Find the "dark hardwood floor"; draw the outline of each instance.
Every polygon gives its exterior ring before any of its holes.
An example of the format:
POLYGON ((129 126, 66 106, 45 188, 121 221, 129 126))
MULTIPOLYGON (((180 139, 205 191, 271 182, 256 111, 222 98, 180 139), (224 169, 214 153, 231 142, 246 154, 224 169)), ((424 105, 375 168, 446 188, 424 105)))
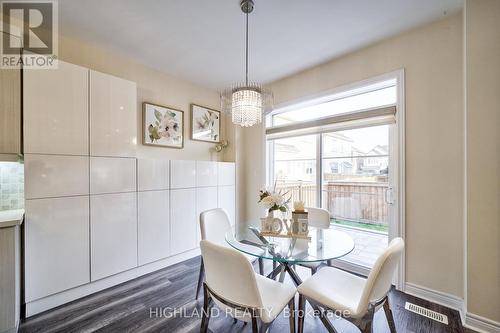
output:
MULTIPOLYGON (((194 301, 200 258, 198 257, 88 296, 24 320, 18 332, 199 332, 202 296, 198 301, 194 301)), ((390 295, 397 331, 406 333, 413 332, 472 332, 462 328, 458 312, 393 290, 390 295), (450 323, 445 325, 407 311, 403 308, 407 300, 447 315, 450 323)), ((245 325, 241 322, 233 323, 233 319, 223 316, 210 319, 209 330, 214 333, 237 332, 251 332, 251 325, 245 325)), ((376 312, 374 324, 374 332, 384 333, 389 331, 383 310, 376 312)), ((318 318, 307 317, 305 321, 305 332, 326 332, 318 318)), ((289 332, 288 320, 282 314, 271 327, 270 332, 289 332)), ((339 332, 359 332, 353 325, 344 320, 339 319, 332 322, 339 332)), ((299 268, 299 274, 305 278, 310 274, 308 270, 299 268)), ((267 271, 271 268, 268 262, 267 271)))

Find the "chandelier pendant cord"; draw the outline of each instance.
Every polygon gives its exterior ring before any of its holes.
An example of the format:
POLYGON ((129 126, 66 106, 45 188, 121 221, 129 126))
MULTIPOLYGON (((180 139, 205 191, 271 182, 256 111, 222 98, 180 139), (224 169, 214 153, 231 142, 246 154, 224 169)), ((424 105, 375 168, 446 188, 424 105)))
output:
POLYGON ((249 44, 248 39, 249 39, 248 36, 248 10, 246 13, 246 82, 245 80, 247 87, 248 85, 248 42, 249 44))

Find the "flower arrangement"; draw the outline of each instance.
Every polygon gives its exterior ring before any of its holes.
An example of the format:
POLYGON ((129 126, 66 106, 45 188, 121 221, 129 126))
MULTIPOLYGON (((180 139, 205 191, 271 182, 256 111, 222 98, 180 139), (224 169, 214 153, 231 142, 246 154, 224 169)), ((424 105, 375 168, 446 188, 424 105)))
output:
POLYGON ((276 184, 272 190, 264 189, 260 190, 258 203, 262 204, 267 209, 269 213, 276 211, 287 212, 289 208, 287 207, 292 197, 286 198, 288 192, 276 191, 276 184))

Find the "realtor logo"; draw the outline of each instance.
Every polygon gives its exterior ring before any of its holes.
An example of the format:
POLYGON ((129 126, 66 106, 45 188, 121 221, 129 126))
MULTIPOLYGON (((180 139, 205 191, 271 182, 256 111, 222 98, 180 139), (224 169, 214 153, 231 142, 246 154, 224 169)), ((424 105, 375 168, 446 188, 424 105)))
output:
POLYGON ((1 1, 1 10, 3 19, 2 26, 1 51, 1 68, 28 68, 44 69, 57 67, 58 26, 57 7, 57 1, 1 1))

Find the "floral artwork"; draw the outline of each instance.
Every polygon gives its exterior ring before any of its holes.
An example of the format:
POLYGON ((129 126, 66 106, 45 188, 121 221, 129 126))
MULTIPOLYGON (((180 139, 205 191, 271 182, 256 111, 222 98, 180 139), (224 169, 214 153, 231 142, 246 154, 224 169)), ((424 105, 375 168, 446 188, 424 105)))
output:
POLYGON ((214 110, 204 107, 198 105, 192 104, 191 107, 191 130, 192 128, 191 137, 193 140, 204 141, 216 143, 220 143, 220 130, 221 116, 219 111, 214 110))
POLYGON ((144 135, 143 139, 144 144, 151 145, 178 148, 183 148, 184 142, 183 132, 184 126, 184 118, 183 111, 157 105, 146 103, 143 104, 144 111, 144 135))

